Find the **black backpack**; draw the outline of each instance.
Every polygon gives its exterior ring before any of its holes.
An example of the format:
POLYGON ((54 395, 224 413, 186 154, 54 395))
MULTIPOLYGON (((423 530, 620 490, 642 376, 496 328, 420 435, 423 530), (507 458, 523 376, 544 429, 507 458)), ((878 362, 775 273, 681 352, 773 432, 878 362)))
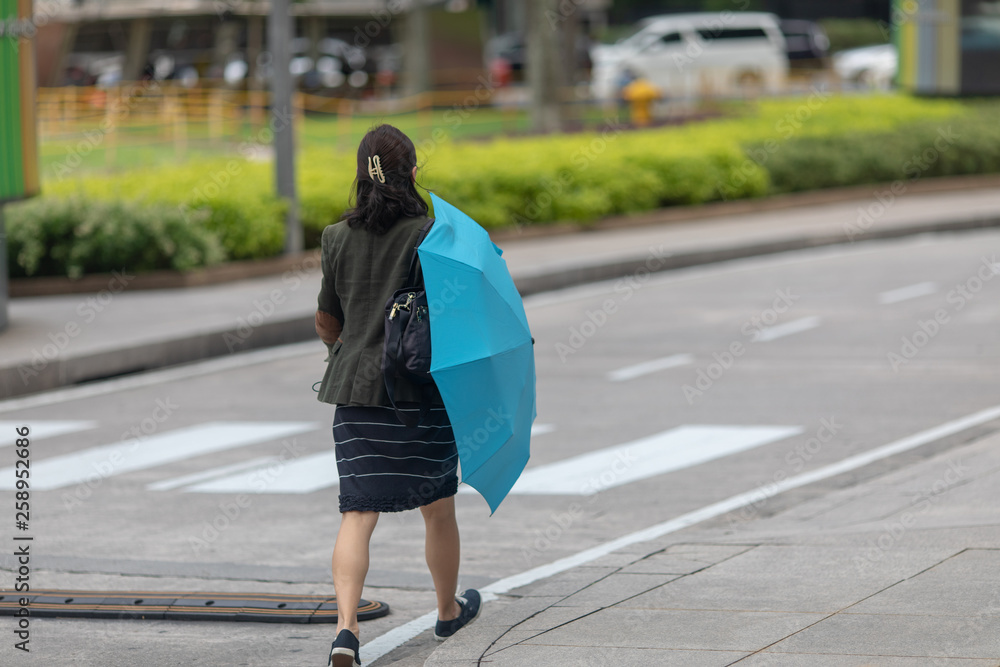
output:
POLYGON ((383 352, 382 369, 385 385, 392 405, 400 422, 412 428, 422 421, 430 408, 435 386, 430 374, 431 360, 431 343, 428 302, 422 278, 418 281, 419 262, 417 249, 429 231, 434 221, 430 219, 421 229, 414 247, 406 280, 402 288, 396 291, 385 305, 385 336, 383 352), (419 387, 422 398, 419 416, 405 415, 396 405, 394 395, 396 384, 399 379, 419 387))

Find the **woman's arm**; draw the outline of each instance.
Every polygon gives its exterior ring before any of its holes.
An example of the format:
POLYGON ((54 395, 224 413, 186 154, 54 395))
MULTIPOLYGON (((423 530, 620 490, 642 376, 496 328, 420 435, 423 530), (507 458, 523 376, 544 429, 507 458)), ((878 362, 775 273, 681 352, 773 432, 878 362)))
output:
POLYGON ((330 226, 323 230, 321 241, 321 260, 322 278, 315 320, 315 328, 318 335, 328 347, 332 346, 338 339, 342 332, 344 316, 339 297, 337 293, 334 279, 335 273, 332 260, 333 235, 335 226, 330 226))
POLYGON ((328 345, 333 345, 339 337, 342 331, 342 322, 332 315, 317 309, 315 317, 315 329, 322 341, 328 345))

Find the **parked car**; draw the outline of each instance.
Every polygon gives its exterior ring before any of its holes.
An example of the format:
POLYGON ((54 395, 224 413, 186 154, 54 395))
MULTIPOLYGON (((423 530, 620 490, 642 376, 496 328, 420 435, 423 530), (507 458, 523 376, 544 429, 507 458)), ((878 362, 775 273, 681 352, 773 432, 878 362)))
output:
MULTIPOLYGON (((486 45, 487 60, 492 64, 499 62, 503 62, 516 78, 523 77, 523 72, 526 65, 526 54, 525 35, 520 32, 510 32, 493 37, 486 45)), ((592 66, 590 55, 592 44, 589 36, 581 32, 575 40, 575 72, 588 74, 592 66)))
POLYGON ((822 68, 827 66, 827 60, 830 43, 829 39, 821 27, 816 22, 801 20, 781 20, 780 25, 786 44, 786 53, 792 68, 822 68))
POLYGON ((836 53, 833 57, 833 68, 842 80, 853 83, 866 88, 874 88, 887 89, 891 87, 898 70, 898 55, 895 47, 892 43, 847 50, 836 53))
POLYGON ((664 15, 647 18, 639 23, 634 33, 615 44, 596 46, 591 53, 593 63, 592 92, 598 99, 616 99, 619 95, 621 84, 630 75, 647 79, 668 97, 693 98, 704 94, 724 95, 735 94, 748 87, 778 93, 784 86, 789 66, 785 40, 776 17, 772 14, 755 12, 725 12, 664 15))
MULTIPOLYGON (((315 60, 310 54, 309 39, 299 37, 292 40, 289 73, 294 77, 299 88, 312 92, 340 89, 345 86, 356 89, 362 89, 367 85, 376 65, 367 57, 366 50, 339 39, 325 38, 318 43, 315 60)), ((222 74, 227 84, 239 87, 249 74, 250 68, 244 53, 235 53, 228 61, 222 74)), ((261 60, 257 72, 258 81, 262 83, 270 79, 273 69, 269 60, 261 60)))

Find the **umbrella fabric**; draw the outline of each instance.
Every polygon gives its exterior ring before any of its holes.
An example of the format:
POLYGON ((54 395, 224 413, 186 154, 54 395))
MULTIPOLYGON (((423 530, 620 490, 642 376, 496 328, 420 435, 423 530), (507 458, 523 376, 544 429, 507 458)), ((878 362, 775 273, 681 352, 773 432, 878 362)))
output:
POLYGON ((531 425, 535 417, 535 373, 532 340, 523 305, 500 251, 483 228, 458 209, 432 194, 435 223, 418 249, 430 314, 432 359, 430 372, 441 394, 455 434, 462 471, 462 481, 477 489, 495 512, 528 462, 531 425))

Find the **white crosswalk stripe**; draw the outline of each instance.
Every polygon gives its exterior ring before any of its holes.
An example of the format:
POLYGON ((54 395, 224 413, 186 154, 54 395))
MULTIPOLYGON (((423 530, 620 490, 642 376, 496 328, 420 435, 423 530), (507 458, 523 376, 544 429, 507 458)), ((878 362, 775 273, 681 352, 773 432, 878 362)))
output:
POLYGON ((146 485, 148 490, 157 491, 169 490, 198 483, 236 473, 268 466, 279 460, 275 457, 258 457, 250 460, 194 473, 146 485))
MULTIPOLYGON (((185 486, 184 492, 295 494, 308 493, 339 485, 335 451, 328 451, 322 453, 286 461, 275 459, 257 462, 254 466, 245 466, 237 472, 230 466, 200 473, 197 481, 190 476, 152 485, 148 488, 164 489, 185 486)), ((536 437, 555 430, 555 426, 550 424, 537 424, 532 426, 532 436, 536 437)))
MULTIPOLYGON (((707 462, 801 433, 802 428, 791 426, 726 426, 686 425, 626 443, 526 470, 512 490, 512 494, 586 495, 707 462)), ((199 456, 279 439, 319 429, 321 425, 308 422, 212 422, 160 433, 138 440, 118 442, 50 458, 32 459, 32 489, 48 490, 168 464, 199 456)), ((339 485, 335 453, 332 449, 307 456, 289 457, 282 455, 258 457, 148 484, 149 491, 179 490, 189 493, 235 493, 304 494, 339 485)), ((66 420, 32 423, 32 438, 50 437, 97 426, 94 422, 66 420)), ((0 469, 0 490, 13 489, 13 468, 0 469)), ((531 428, 534 438, 555 431, 555 425, 538 423, 531 428)), ((475 491, 462 486, 463 494, 475 491)))
MULTIPOLYGON (((34 490, 49 490, 178 461, 197 456, 287 437, 319 428, 320 424, 304 422, 212 422, 152 435, 142 439, 130 440, 91 448, 65 455, 44 459, 33 459, 31 463, 31 485, 34 490)), ((14 468, 0 469, 0 491, 14 488, 14 468)))
POLYGON ((29 422, 0 421, 0 447, 13 445, 19 436, 15 430, 17 427, 29 426, 29 442, 76 432, 93 428, 97 426, 97 422, 86 420, 33 420, 29 422))
POLYGON ((554 463, 527 469, 512 489, 511 494, 569 495, 586 495, 706 462, 802 433, 801 427, 785 426, 713 426, 687 425, 621 445, 584 454, 554 463))
POLYGON ((324 488, 339 485, 335 451, 329 451, 288 461, 276 460, 236 474, 207 481, 185 488, 184 492, 219 493, 245 493, 298 494, 314 492, 324 488))

